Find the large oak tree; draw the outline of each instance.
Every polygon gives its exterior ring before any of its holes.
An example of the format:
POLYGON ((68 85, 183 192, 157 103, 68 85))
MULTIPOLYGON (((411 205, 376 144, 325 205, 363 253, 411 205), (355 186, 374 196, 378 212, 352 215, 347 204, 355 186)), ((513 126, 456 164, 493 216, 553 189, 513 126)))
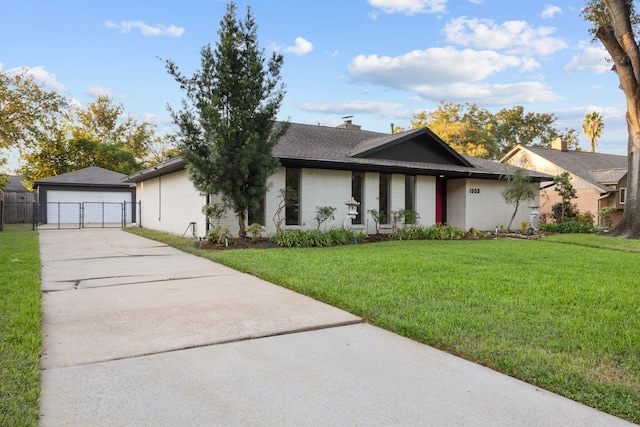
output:
MULTIPOLYGON (((499 159, 517 144, 547 147, 555 136, 563 133, 553 125, 558 118, 553 114, 528 112, 521 106, 506 108, 494 113, 470 103, 462 104, 449 102, 442 100, 438 108, 432 111, 416 113, 411 121, 411 128, 415 129, 425 127, 429 128, 459 153, 491 159, 499 159)), ((565 129, 563 137, 569 141, 571 147, 577 148, 577 135, 575 129, 565 129)))
POLYGON ((214 48, 207 44, 201 50, 201 68, 190 77, 184 76, 172 60, 166 60, 166 68, 187 94, 180 111, 169 109, 174 121, 179 127, 179 141, 183 158, 187 161, 187 169, 194 186, 202 192, 220 195, 225 203, 233 209, 237 216, 241 236, 245 235, 247 213, 257 208, 260 200, 266 194, 268 178, 280 164, 272 154, 273 148, 287 128, 286 124, 275 125, 276 116, 284 96, 284 86, 280 80, 280 70, 283 64, 283 56, 274 52, 265 64, 264 52, 258 46, 257 27, 249 6, 245 19, 239 21, 236 17, 236 5, 232 2, 227 5, 226 13, 220 22, 219 39, 214 48))
POLYGON ((617 75, 626 100, 627 110, 626 116, 628 132, 628 166, 626 199, 624 212, 620 222, 610 231, 610 235, 631 238, 640 238, 640 53, 634 32, 638 27, 638 18, 632 0, 589 0, 583 14, 586 19, 593 24, 592 31, 595 37, 600 40, 610 55, 613 65, 612 69, 617 75))
POLYGON ((63 113, 68 107, 68 102, 63 96, 39 83, 25 69, 15 73, 10 73, 0 70, 0 148, 7 148, 14 147, 20 149, 37 143, 39 139, 60 121, 63 113))
POLYGON ((91 166, 97 166, 124 174, 131 174, 145 166, 149 166, 148 160, 151 146, 156 140, 152 125, 146 122, 139 123, 129 115, 124 116, 124 105, 114 103, 112 98, 102 94, 84 108, 68 109, 58 123, 40 134, 37 139, 22 150, 19 173, 29 182, 74 171, 91 166))

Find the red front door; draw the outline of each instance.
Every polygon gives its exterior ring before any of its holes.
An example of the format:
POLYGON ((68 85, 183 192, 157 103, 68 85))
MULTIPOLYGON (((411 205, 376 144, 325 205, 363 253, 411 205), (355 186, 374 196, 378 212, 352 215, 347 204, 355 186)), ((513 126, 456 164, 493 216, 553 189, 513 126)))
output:
POLYGON ((446 222, 445 211, 445 180, 437 176, 436 181, 436 216, 435 214, 437 224, 442 224, 446 222))

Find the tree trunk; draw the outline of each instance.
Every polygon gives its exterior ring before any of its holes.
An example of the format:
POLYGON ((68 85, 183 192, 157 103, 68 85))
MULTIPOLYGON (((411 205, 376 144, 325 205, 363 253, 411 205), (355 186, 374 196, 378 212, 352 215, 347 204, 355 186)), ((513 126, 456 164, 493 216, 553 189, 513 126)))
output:
POLYGON ((511 226, 514 219, 517 213, 519 205, 519 202, 516 202, 515 207, 515 209, 513 213, 508 226, 507 229, 509 231, 511 230, 511 226))
POLYGON ((242 212, 237 214, 239 229, 239 237, 246 237, 247 233, 246 232, 246 217, 245 212, 242 212))
POLYGON ((625 95, 627 106, 627 113, 626 117, 629 136, 628 143, 628 162, 627 185, 624 213, 621 220, 611 231, 608 235, 630 238, 640 238, 640 189, 639 185, 640 169, 640 51, 634 37, 631 21, 631 2, 627 0, 603 0, 607 9, 607 13, 610 23, 601 25, 596 32, 596 36, 602 43, 611 56, 614 64, 613 69, 616 73, 620 82, 620 88, 625 95))
POLYGON ((620 222, 610 231, 609 235, 636 239, 640 238, 640 144, 640 125, 637 119, 633 121, 628 118, 628 125, 629 135, 627 185, 624 211, 620 222))

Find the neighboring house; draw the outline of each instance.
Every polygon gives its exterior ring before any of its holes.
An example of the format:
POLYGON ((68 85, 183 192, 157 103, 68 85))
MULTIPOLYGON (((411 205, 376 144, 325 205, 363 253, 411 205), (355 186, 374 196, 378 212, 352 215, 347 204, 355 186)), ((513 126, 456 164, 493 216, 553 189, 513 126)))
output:
POLYGON ((135 198, 135 188, 123 181, 128 177, 122 174, 98 167, 89 167, 76 171, 35 181, 32 186, 37 192, 37 198, 39 207, 38 220, 40 224, 52 224, 56 223, 73 224, 121 223, 124 209, 126 222, 135 222, 136 215, 135 198))
MULTIPOLYGON (((552 148, 547 148, 516 146, 499 161, 514 166, 521 167, 555 176, 568 171, 572 178, 570 182, 576 191, 576 198, 572 200, 581 213, 591 212, 596 219, 596 224, 602 225, 597 213, 601 208, 611 206, 617 209, 612 215, 614 225, 620 220, 624 208, 628 165, 626 156, 568 150, 566 141, 558 138, 552 142, 552 148)), ((542 187, 540 197, 541 207, 540 214, 550 216, 554 204, 561 202, 561 198, 553 185, 542 187)))
POLYGON ((10 175, 6 186, 4 190, 3 189, 4 193, 11 193, 32 194, 21 184, 24 178, 20 176, 10 175))
MULTIPOLYGON (((413 209, 420 215, 419 223, 428 226, 438 223, 447 223, 462 229, 493 230, 497 227, 508 225, 515 206, 506 204, 501 194, 506 184, 503 178, 508 169, 504 164, 460 155, 427 128, 392 135, 366 131, 349 121, 336 128, 314 125, 292 124, 273 152, 282 165, 269 179, 269 189, 259 209, 249 213, 248 224, 258 223, 264 226, 266 233, 275 233, 275 220, 281 217, 283 229, 316 228, 315 213, 318 207, 331 206, 337 208, 334 221, 326 223, 326 227, 343 226, 347 213, 346 202, 353 198, 360 203, 358 216, 346 223, 353 228, 371 234, 375 233, 375 224, 368 211, 377 210, 390 218, 392 212, 401 209, 413 209), (286 188, 297 194, 297 202, 291 203, 277 216, 280 190, 286 188)), ((201 211, 202 206, 218 198, 197 192, 189 179, 185 160, 175 158, 130 176, 127 182, 136 183, 136 199, 141 202, 140 226, 180 235, 193 233, 203 237, 207 228, 206 220, 201 211)), ((229 211, 220 223, 237 236, 238 228, 236 216, 229 211)), ((529 204, 538 205, 537 200, 522 204, 514 223, 528 221, 530 214, 529 204)), ((552 176, 529 171, 536 187, 540 181, 551 181, 552 176)), ((390 232, 391 225, 388 219, 381 227, 383 232, 390 232)))

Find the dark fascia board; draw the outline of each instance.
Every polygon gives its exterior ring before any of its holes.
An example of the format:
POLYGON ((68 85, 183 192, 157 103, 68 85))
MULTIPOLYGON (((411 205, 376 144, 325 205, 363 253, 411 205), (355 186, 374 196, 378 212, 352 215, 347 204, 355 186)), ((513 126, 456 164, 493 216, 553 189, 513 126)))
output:
MULTIPOLYGON (((353 171, 362 172, 375 172, 435 176, 443 176, 449 178, 467 178, 471 177, 485 179, 501 179, 505 174, 476 168, 463 158, 465 165, 469 164, 473 170, 467 171, 456 171, 434 168, 426 169, 419 166, 414 167, 402 165, 383 165, 371 163, 357 163, 346 160, 344 161, 313 159, 289 158, 279 157, 281 166, 286 167, 353 171)), ((123 182, 133 184, 186 169, 186 161, 181 158, 177 157, 154 167, 146 169, 130 176, 123 182)), ((546 177, 532 177, 533 182, 549 181, 546 177)))
POLYGON ((405 135, 399 134, 397 138, 384 144, 375 147, 366 151, 358 153, 352 157, 360 158, 367 157, 386 148, 392 147, 404 142, 426 134, 439 144, 444 149, 461 162, 461 165, 469 167, 474 167, 467 160, 454 150, 439 137, 428 128, 422 128, 422 129, 409 133, 405 135))
POLYGON ((126 189, 131 187, 131 184, 125 181, 121 184, 103 184, 95 183, 97 184, 75 183, 43 182, 36 181, 33 185, 34 190, 40 187, 45 187, 49 188, 54 187, 62 187, 85 188, 119 188, 126 189))
MULTIPOLYGON (((419 167, 379 165, 373 164, 363 164, 330 160, 301 159, 295 158, 279 158, 280 162, 283 167, 301 168, 308 168, 362 172, 375 172, 405 174, 431 176, 442 176, 449 179, 454 178, 472 178, 498 180, 504 178, 504 174, 475 168, 473 171, 454 171, 443 169, 427 169, 419 167)), ((549 181, 548 177, 533 176, 531 180, 535 182, 549 181)))
POLYGON ((127 177, 124 182, 129 183, 136 183, 160 176, 183 170, 186 168, 186 161, 180 157, 176 157, 169 160, 131 175, 127 177))

